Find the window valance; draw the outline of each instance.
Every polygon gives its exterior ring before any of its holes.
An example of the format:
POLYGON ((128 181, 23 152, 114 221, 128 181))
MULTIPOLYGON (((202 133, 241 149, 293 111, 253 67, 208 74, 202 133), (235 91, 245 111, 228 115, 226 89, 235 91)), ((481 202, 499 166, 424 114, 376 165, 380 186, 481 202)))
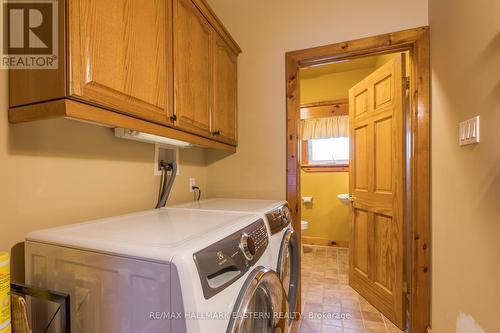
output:
POLYGON ((301 126, 302 140, 321 139, 335 138, 342 137, 349 137, 349 116, 333 116, 335 117, 319 118, 315 118, 305 119, 301 121, 301 126))

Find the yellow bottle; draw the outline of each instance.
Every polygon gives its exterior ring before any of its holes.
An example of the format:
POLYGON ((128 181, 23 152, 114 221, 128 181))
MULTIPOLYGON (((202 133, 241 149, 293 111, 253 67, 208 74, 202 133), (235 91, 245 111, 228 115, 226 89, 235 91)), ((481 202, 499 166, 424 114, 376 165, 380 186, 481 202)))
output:
POLYGON ((10 296, 10 269, 9 254, 5 252, 0 252, 0 333, 11 333, 11 319, 10 296))

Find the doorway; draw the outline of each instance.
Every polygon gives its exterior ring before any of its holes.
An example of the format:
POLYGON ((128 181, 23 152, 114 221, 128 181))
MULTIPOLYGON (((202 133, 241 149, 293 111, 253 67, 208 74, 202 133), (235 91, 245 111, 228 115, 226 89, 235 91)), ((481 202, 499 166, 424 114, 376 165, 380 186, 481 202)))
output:
MULTIPOLYGON (((338 266, 327 274, 337 273, 336 280, 345 293, 359 293, 367 308, 383 314, 382 319, 387 331, 392 322, 404 330, 407 325, 409 332, 426 332, 429 325, 430 290, 429 267, 429 80, 428 28, 424 27, 395 33, 305 50, 287 52, 287 199, 295 215, 295 229, 304 247, 304 265, 310 273, 316 260, 323 270, 328 269, 328 262, 338 266), (307 228, 302 236, 301 221, 306 221, 307 228), (350 122, 351 130, 345 129, 350 122)), ((311 289, 310 283, 304 292, 311 289)))

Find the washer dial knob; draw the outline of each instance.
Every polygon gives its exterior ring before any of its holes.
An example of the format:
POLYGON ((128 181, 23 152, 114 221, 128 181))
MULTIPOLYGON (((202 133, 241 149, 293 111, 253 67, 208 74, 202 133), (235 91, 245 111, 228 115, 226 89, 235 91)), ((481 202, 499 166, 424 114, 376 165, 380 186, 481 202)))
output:
POLYGON ((245 257, 248 261, 251 261, 254 257, 256 253, 256 250, 255 243, 252 237, 247 234, 248 233, 243 233, 240 238, 240 248, 245 257))

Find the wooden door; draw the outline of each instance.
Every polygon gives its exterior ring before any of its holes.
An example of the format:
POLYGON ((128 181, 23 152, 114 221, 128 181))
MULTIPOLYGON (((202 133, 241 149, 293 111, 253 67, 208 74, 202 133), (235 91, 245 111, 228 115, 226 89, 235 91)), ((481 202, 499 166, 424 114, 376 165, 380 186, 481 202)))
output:
POLYGON ((405 166, 404 105, 405 91, 403 85, 405 59, 403 54, 384 65, 349 90, 350 133, 351 144, 350 192, 353 200, 352 207, 350 257, 350 285, 401 329, 405 328, 404 263, 404 228, 405 166))
POLYGON ((172 79, 172 35, 171 0, 161 1, 121 0, 106 1, 96 0, 70 0, 69 5, 70 67, 70 95, 75 98, 106 107, 147 120, 165 124, 170 122, 172 79))
POLYGON ((213 93, 214 98, 212 117, 212 133, 216 140, 231 144, 236 144, 237 140, 237 55, 232 51, 224 40, 219 36, 215 37, 214 56, 213 93))
POLYGON ((174 0, 174 106, 176 118, 176 127, 204 136, 211 137, 210 124, 210 116, 212 104, 212 48, 214 31, 207 20, 190 0, 174 0))

